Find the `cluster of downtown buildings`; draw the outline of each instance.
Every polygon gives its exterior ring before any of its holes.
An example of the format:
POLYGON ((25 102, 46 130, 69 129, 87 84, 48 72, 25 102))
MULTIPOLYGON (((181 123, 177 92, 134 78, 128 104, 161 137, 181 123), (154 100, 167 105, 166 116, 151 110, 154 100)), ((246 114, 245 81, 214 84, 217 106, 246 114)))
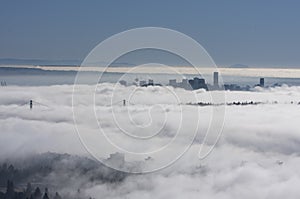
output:
MULTIPOLYGON (((168 85, 169 86, 171 86, 175 88, 182 88, 188 90, 195 90, 199 89, 212 90, 242 90, 246 91, 251 89, 251 87, 247 85, 248 86, 243 87, 236 84, 228 84, 220 85, 219 82, 219 73, 214 71, 213 76, 213 83, 212 85, 207 83, 206 82, 204 78, 201 78, 195 77, 192 79, 182 79, 182 81, 178 83, 176 79, 170 79, 168 85)), ((149 79, 148 82, 144 80, 138 81, 138 79, 136 79, 135 85, 144 87, 151 86, 162 86, 162 85, 158 83, 154 83, 153 79, 149 79)), ((264 78, 260 78, 259 83, 259 84, 254 85, 257 86, 264 87, 264 78)), ((123 85, 127 85, 127 81, 122 80, 118 82, 123 85)))

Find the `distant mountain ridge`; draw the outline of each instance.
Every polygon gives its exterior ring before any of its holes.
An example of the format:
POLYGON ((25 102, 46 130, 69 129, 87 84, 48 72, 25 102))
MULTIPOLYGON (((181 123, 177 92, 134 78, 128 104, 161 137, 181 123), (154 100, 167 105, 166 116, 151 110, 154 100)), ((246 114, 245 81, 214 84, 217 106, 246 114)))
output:
POLYGON ((249 66, 244 64, 232 64, 234 65, 230 65, 229 68, 249 68, 249 66))
POLYGON ((3 65, 80 65, 81 61, 77 60, 51 60, 33 59, 24 59, 6 58, 1 58, 0 60, 0 64, 3 65))
MULTIPOLYGON (((36 65, 43 66, 77 66, 81 65, 82 61, 80 60, 52 60, 32 59, 24 59, 6 58, 1 58, 0 61, 0 65, 33 65, 38 66, 36 65)), ((123 62, 115 62, 110 66, 119 66, 117 67, 126 66, 134 66, 135 64, 123 62)), ((102 62, 99 62, 95 63, 90 63, 95 65, 104 66, 108 64, 109 63, 102 62)))

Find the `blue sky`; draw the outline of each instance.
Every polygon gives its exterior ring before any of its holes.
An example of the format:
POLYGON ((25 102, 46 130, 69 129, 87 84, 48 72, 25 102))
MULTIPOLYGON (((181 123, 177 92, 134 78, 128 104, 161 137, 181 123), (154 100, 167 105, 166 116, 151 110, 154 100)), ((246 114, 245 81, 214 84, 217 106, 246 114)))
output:
POLYGON ((1 1, 0 12, 0 58, 16 58, 62 60, 69 59, 82 60, 92 48, 105 39, 112 35, 125 30, 138 27, 155 26, 169 28, 185 33, 193 38, 206 48, 218 65, 229 65, 239 63, 254 66, 300 67, 300 22, 300 1, 270 1, 213 1, 129 1, 76 1, 56 0, 46 1, 32 0, 20 1, 9 0, 1 1))

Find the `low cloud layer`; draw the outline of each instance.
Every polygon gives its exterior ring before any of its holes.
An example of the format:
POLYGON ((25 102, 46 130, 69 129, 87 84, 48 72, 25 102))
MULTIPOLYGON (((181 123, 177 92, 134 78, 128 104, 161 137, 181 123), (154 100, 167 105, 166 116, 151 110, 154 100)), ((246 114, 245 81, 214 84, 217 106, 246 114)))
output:
MULTIPOLYGON (((143 88, 116 86, 109 84, 100 84, 96 90, 95 115, 84 115, 85 110, 94 107, 86 98, 89 91, 95 89, 91 86, 81 86, 81 99, 74 102, 78 112, 83 114, 77 124, 84 131, 87 138, 98 138, 90 145, 99 149, 99 155, 106 159, 109 154, 117 151, 107 150, 104 140, 98 140, 99 128, 92 123, 96 115, 102 128, 115 143, 129 150, 144 151, 148 152, 164 146, 176 135, 180 119, 180 115, 186 111, 184 125, 176 143, 160 157, 153 158, 152 163, 159 165, 159 162, 176 156, 180 149, 188 143, 197 117, 195 110, 200 110, 199 131, 192 145, 187 152, 173 164, 166 168, 154 173, 128 176, 120 183, 88 182, 89 186, 84 189, 85 194, 98 198, 183 198, 284 198, 299 198, 300 194, 298 187, 300 180, 300 174, 298 167, 300 160, 300 136, 299 132, 300 110, 300 87, 281 87, 266 89, 258 89, 252 92, 225 91, 226 102, 243 101, 261 102, 263 104, 243 106, 226 106, 224 125, 220 139, 212 152, 203 161, 197 157, 212 114, 212 107, 201 107, 184 105, 189 102, 210 102, 209 92, 203 91, 187 91, 180 89, 157 87, 143 88), (125 136, 120 128, 116 125, 116 121, 129 132, 138 136, 153 136, 150 142, 136 142, 130 141, 122 142, 125 136), (131 93, 135 93, 128 104, 124 107, 121 99, 128 99, 131 93), (114 107, 110 106, 112 93, 114 107), (172 93, 179 97, 179 103, 172 93), (111 116, 113 110, 115 119, 111 116), (138 131, 139 127, 145 131, 138 131)), ((74 126, 72 107, 72 86, 64 85, 60 86, 30 87, 2 87, 0 95, 0 157, 3 161, 11 158, 28 157, 33 154, 48 152, 67 153, 92 158, 80 141, 74 126), (33 100, 33 109, 29 110, 29 100, 33 100)), ((207 139, 203 148, 209 148, 215 141, 207 139)), ((133 158, 125 157, 127 161, 137 161, 133 158)), ((150 155, 141 156, 142 161, 150 155)))

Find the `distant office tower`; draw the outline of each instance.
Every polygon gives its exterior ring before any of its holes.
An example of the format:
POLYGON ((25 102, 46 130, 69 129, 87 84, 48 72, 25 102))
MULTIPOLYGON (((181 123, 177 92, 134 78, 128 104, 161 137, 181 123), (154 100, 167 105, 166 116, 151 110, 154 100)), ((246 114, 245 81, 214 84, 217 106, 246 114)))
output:
POLYGON ((177 85, 176 79, 170 79, 169 81, 169 85, 174 87, 178 86, 177 85))
POLYGON ((260 78, 260 84, 258 84, 262 87, 264 87, 264 78, 260 78))
POLYGON ((182 83, 183 85, 188 84, 188 79, 182 79, 182 83))
POLYGON ((142 79, 139 83, 140 86, 146 86, 147 82, 143 80, 142 79))
POLYGON ((154 85, 154 81, 151 79, 148 80, 148 85, 152 85, 153 86, 154 85))
POLYGON ((194 80, 195 85, 199 85, 198 86, 206 84, 205 83, 205 79, 201 78, 199 78, 195 77, 194 80))
POLYGON ((213 75, 213 83, 214 87, 218 87, 219 86, 218 77, 218 72, 214 72, 213 75))
POLYGON ((189 89, 191 89, 191 85, 189 84, 187 79, 182 79, 181 87, 188 90, 189 89))
POLYGON ((197 89, 203 88, 207 90, 207 86, 204 79, 202 77, 201 79, 196 77, 194 78, 195 79, 189 80, 189 82, 191 86, 193 90, 194 88, 194 90, 197 89))

